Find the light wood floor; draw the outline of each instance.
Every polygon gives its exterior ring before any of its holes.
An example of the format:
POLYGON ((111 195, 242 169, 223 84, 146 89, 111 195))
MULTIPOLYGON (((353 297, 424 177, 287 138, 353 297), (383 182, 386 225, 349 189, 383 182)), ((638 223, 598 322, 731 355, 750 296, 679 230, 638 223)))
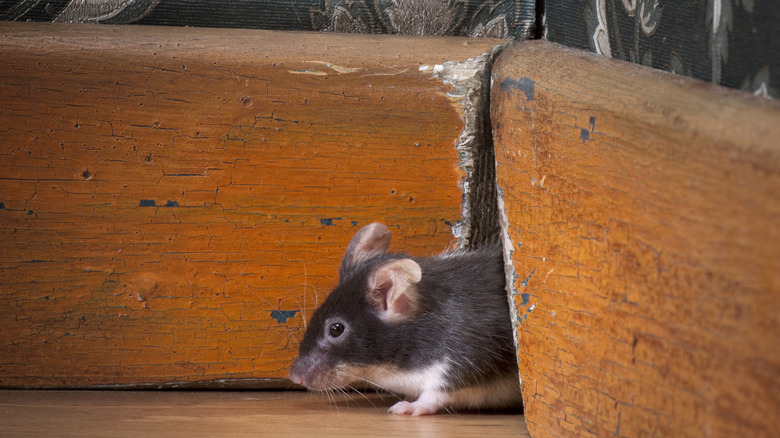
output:
POLYGON ((463 413, 416 417, 390 415, 385 411, 397 400, 390 396, 374 394, 342 396, 330 401, 324 395, 289 391, 49 391, 0 390, 0 437, 190 437, 321 436, 353 437, 380 436, 426 437, 449 436, 529 437, 522 415, 507 413, 463 413))

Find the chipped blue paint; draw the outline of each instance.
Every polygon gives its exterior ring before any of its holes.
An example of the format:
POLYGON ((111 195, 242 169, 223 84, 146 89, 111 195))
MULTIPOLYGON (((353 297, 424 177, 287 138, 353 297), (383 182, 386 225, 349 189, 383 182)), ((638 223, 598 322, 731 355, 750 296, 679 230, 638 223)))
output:
MULTIPOLYGON (((522 321, 527 321, 527 313, 530 311, 527 307, 530 301, 530 293, 520 293, 521 302, 517 310, 518 318, 524 320, 522 321), (523 307, 526 312, 523 313, 523 307)), ((537 269, 534 269, 520 284, 524 287, 528 287, 530 281, 537 269)))
POLYGON ((156 207, 156 203, 155 200, 145 199, 141 199, 139 205, 141 207, 156 207))
POLYGON ((286 323, 287 319, 292 318, 300 311, 296 310, 272 310, 271 313, 271 317, 277 320, 281 324, 286 323))
POLYGON ((500 84, 500 90, 505 91, 512 92, 512 90, 518 90, 524 93, 526 97, 526 100, 531 101, 535 100, 535 81, 527 77, 521 77, 520 79, 516 80, 506 77, 500 84))
POLYGON ((445 219, 444 223, 449 226, 450 226, 452 235, 457 239, 461 239, 463 230, 463 221, 461 220, 457 220, 453 222, 447 221, 445 219))
POLYGON ((531 272, 521 283, 522 286, 527 287, 533 275, 535 274, 536 270, 537 269, 533 269, 531 272))
POLYGON ((588 128, 580 128, 580 137, 584 144, 586 140, 587 141, 592 140, 591 133, 595 132, 596 117, 592 116, 589 117, 588 128))
POLYGON ((0 210, 5 210, 6 208, 4 204, 2 203, 0 203, 0 210))
POLYGON ((165 207, 178 207, 178 201, 174 200, 175 201, 168 200, 166 203, 165 207))
POLYGON ((356 226, 358 225, 358 221, 351 221, 352 226, 356 226))
POLYGON ((337 218, 321 218, 320 221, 321 225, 324 226, 335 226, 334 222, 335 220, 339 220, 343 219, 339 217, 337 218))

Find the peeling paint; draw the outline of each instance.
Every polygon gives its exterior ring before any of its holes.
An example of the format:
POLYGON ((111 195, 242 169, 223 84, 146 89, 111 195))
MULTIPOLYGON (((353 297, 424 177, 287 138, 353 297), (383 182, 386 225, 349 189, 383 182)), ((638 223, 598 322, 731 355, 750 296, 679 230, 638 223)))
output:
POLYGON ((580 128, 580 135, 583 145, 587 141, 593 140, 592 139, 590 134, 595 132, 595 128, 596 118, 592 116, 589 119, 588 128, 580 128))
POLYGON ((335 226, 334 220, 341 220, 343 219, 339 217, 337 218, 321 218, 320 220, 320 224, 323 226, 335 226))
POLYGON ((522 286, 526 287, 528 286, 531 279, 532 278, 536 271, 536 269, 533 269, 531 272, 521 283, 522 286))
POLYGON ((463 236, 463 230, 464 222, 459 220, 454 222, 446 221, 445 222, 446 225, 450 226, 452 235, 456 238, 460 240, 463 236))
POLYGON ((513 90, 517 90, 525 94, 527 102, 535 100, 535 81, 527 77, 521 77, 518 81, 507 77, 499 84, 500 90, 505 91, 512 92, 513 90))
MULTIPOLYGON (((504 200, 504 193, 501 187, 497 183, 497 195, 499 222, 501 230, 501 237, 503 245, 504 263, 504 268, 506 279, 506 289, 513 329, 512 333, 515 349, 519 348, 518 327, 522 320, 514 298, 518 293, 515 287, 515 282, 517 277, 513 262, 513 256, 515 247, 509 234, 509 223, 504 200)), ((521 387, 523 381, 523 377, 519 376, 521 387)))
POLYGON ((274 319, 281 324, 286 323, 288 319, 293 318, 300 310, 273 310, 270 315, 274 319))
MULTIPOLYGON (((151 199, 141 199, 139 203, 139 207, 158 207, 155 200, 151 199)), ((164 207, 179 207, 178 201, 176 200, 167 200, 165 204, 164 203, 164 207)))

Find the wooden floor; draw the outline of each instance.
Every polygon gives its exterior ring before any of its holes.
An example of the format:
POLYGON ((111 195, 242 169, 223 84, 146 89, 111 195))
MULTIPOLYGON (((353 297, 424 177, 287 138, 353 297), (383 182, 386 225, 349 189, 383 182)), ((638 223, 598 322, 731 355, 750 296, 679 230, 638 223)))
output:
POLYGON ((325 395, 290 391, 48 391, 0 390, 0 437, 186 437, 209 436, 231 437, 278 436, 361 436, 422 436, 426 437, 451 436, 529 437, 522 415, 507 413, 462 413, 420 417, 388 415, 386 409, 396 401, 392 396, 374 394, 342 396, 330 401, 325 395))

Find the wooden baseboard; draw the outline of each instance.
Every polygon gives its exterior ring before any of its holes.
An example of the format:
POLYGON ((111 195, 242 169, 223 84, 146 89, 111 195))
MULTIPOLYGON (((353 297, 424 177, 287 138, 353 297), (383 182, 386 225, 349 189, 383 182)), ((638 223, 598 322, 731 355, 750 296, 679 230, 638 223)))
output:
POLYGON ((377 219, 391 226, 395 248, 417 254, 437 253, 457 241, 451 230, 462 223, 462 171, 456 146, 464 130, 464 99, 440 73, 471 59, 483 59, 500 40, 430 39, 245 30, 1 23, 0 32, 0 224, 0 386, 45 387, 142 384, 285 377, 303 331, 304 321, 336 282, 336 269, 348 240, 359 227, 377 219))
POLYGON ((518 351, 528 425, 533 437, 585 436, 772 437, 780 427, 777 414, 780 410, 780 243, 780 103, 544 42, 519 43, 503 52, 493 68, 492 109, 498 181, 501 190, 517 324, 518 351))

